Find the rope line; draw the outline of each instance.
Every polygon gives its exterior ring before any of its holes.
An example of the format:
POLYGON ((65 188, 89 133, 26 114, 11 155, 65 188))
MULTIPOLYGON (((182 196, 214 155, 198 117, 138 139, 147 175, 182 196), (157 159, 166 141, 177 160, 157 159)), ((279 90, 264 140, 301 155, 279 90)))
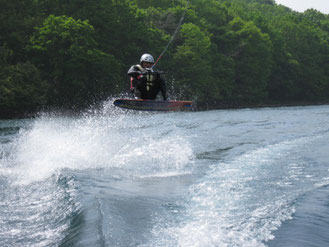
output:
POLYGON ((174 39, 179 30, 180 27, 184 19, 187 9, 187 8, 189 4, 189 0, 187 0, 187 2, 185 8, 185 9, 181 18, 175 31, 170 40, 159 56, 156 61, 152 67, 152 69, 153 69, 162 57, 167 50, 170 45, 174 39))

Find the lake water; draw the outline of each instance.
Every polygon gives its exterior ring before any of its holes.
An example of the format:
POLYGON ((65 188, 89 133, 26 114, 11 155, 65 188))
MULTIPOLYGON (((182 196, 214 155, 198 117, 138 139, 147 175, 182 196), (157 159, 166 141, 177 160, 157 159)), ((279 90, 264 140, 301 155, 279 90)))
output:
POLYGON ((288 246, 329 246, 329 106, 290 107, 192 112, 151 113, 123 110, 113 107, 111 102, 106 102, 102 110, 73 117, 45 114, 35 119, 0 120, 0 246, 86 246, 195 247, 288 246))

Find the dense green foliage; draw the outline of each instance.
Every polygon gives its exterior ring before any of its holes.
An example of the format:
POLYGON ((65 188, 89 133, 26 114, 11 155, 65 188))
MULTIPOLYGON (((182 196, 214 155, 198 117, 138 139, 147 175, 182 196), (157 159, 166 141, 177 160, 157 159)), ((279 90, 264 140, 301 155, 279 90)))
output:
POLYGON ((127 92, 128 80, 126 73, 131 65, 137 63, 140 56, 145 52, 150 53, 157 57, 170 39, 182 15, 186 11, 185 18, 178 35, 156 67, 165 72, 170 98, 195 99, 200 106, 241 105, 299 102, 329 102, 329 16, 312 9, 299 13, 277 4, 272 0, 191 0, 186 10, 186 0, 10 0, 0 0, 0 117, 38 110, 42 107, 60 107, 81 108, 115 95, 127 92))

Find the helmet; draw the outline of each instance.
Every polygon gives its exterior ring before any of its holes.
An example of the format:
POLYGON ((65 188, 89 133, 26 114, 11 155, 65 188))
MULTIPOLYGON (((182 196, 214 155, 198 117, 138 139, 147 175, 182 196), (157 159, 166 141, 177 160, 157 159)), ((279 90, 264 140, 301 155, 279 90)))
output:
POLYGON ((143 54, 140 59, 141 64, 143 62, 145 62, 154 63, 154 59, 152 55, 148 54, 143 54))

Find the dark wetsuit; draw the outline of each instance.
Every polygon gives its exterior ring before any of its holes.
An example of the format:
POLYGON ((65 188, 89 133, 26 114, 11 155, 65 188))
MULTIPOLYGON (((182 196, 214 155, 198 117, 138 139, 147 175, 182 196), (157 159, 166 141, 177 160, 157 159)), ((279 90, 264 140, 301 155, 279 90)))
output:
POLYGON ((159 73, 151 70, 152 69, 146 69, 142 67, 143 66, 139 65, 134 65, 129 69, 128 74, 131 78, 131 82, 130 89, 132 93, 134 93, 135 97, 142 99, 147 99, 152 100, 156 99, 157 95, 161 91, 164 100, 167 100, 166 88, 165 81, 161 78, 159 73))

